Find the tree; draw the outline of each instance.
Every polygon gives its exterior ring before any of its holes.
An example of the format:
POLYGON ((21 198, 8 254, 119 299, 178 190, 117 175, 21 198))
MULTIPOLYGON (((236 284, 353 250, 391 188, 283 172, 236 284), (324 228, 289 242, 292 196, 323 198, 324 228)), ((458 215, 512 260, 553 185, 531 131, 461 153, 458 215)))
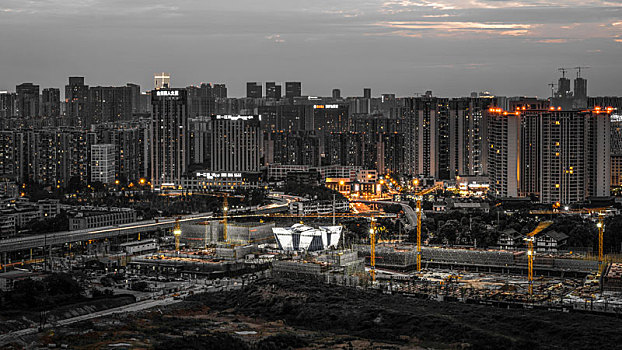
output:
POLYGON ((74 193, 83 192, 86 188, 84 183, 82 181, 79 176, 74 176, 72 177, 71 177, 67 184, 66 189, 68 193, 74 193))
POLYGON ((44 279, 48 295, 52 296, 59 295, 68 295, 77 296, 82 293, 82 288, 79 283, 68 274, 64 273, 57 273, 49 276, 44 279))

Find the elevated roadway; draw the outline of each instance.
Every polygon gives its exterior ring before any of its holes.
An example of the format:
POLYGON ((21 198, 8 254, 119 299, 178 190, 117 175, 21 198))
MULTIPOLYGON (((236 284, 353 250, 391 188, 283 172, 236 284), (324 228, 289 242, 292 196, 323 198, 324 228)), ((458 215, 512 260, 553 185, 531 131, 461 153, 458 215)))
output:
POLYGON ((399 205, 401 206, 407 220, 406 230, 415 229, 417 225, 417 219, 416 214, 412 207, 407 204, 401 202, 382 200, 372 201, 374 200, 351 200, 351 202, 356 203, 374 204, 383 205, 399 205))

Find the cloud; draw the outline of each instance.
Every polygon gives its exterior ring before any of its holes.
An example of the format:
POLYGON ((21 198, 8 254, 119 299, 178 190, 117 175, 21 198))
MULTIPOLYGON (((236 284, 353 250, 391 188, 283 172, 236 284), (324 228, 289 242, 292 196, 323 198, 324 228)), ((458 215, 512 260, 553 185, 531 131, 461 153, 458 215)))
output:
POLYGON ((265 36, 265 38, 276 43, 284 43, 285 41, 286 40, 282 39, 280 34, 275 34, 271 35, 265 36))
POLYGON ((492 34, 503 36, 523 36, 528 34, 530 29, 536 26, 531 24, 484 22, 436 21, 391 21, 387 22, 379 22, 374 25, 390 29, 402 36, 409 36, 403 34, 417 34, 417 32, 427 32, 439 36, 450 36, 479 33, 492 34))
MULTIPOLYGON (((144 76, 147 85, 151 85, 150 72, 163 69, 174 71, 177 82, 196 79, 224 80, 299 79, 312 86, 337 85, 344 88, 372 82, 384 85, 385 89, 412 92, 416 84, 429 85, 433 89, 469 90, 477 79, 476 72, 499 70, 504 74, 483 76, 477 85, 487 90, 496 78, 500 87, 512 78, 512 88, 527 90, 533 87, 526 77, 531 73, 536 80, 548 72, 551 62, 608 66, 608 74, 602 74, 600 85, 616 88, 622 76, 618 62, 622 46, 622 2, 611 0, 353 0, 263 0, 209 1, 187 0, 166 1, 156 0, 0 0, 0 29, 2 46, 0 56, 0 89, 9 89, 26 79, 52 85, 70 74, 86 74, 95 83, 116 83, 129 77, 144 76), (456 67, 450 78, 438 78, 449 67, 456 67), (208 54, 211 65, 206 65, 204 59, 208 54), (483 62, 487 66, 478 66, 472 62, 483 62), (413 69, 417 70, 416 76, 408 73, 413 69), (216 66, 232 68, 212 69, 216 66)), ((593 68, 589 74, 596 74, 599 69, 593 68)))

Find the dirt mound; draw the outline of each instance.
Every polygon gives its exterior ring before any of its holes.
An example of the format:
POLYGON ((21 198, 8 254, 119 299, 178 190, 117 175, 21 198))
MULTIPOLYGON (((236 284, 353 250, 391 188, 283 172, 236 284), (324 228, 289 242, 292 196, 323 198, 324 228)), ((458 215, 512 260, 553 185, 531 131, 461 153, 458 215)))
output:
POLYGON ((190 298, 190 302, 200 303, 220 312, 235 313, 274 321, 282 320, 288 325, 305 329, 343 334, 402 345, 417 340, 424 346, 471 347, 477 349, 535 349, 540 348, 555 349, 612 348, 622 346, 622 336, 618 331, 622 326, 622 322, 616 318, 592 315, 559 313, 533 310, 502 310, 484 306, 455 303, 443 303, 412 299, 396 295, 388 295, 342 287, 300 281, 282 280, 271 280, 261 282, 243 290, 206 295, 198 295, 190 298))

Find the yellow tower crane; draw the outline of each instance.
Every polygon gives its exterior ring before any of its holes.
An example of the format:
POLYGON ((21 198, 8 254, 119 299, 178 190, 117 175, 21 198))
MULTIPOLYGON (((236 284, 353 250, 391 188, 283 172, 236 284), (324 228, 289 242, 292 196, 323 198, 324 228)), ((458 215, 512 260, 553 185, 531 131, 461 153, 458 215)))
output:
POLYGON ((563 210, 536 210, 530 211, 530 214, 543 215, 573 214, 587 214, 592 215, 597 214, 597 221, 596 225, 598 229, 598 270, 601 274, 604 266, 604 254, 603 250, 604 232, 604 222, 606 207, 602 208, 594 208, 572 209, 567 208, 563 210))
POLYGON ((226 193, 224 194, 223 203, 223 238, 225 242, 228 242, 227 214, 229 209, 228 206, 228 194, 226 193))
POLYGON ((417 244, 416 259, 417 271, 421 271, 421 237, 422 215, 422 201, 424 196, 438 189, 440 189, 444 186, 442 184, 438 184, 433 187, 423 190, 415 194, 416 206, 415 210, 417 219, 417 244))
POLYGON ((538 224, 538 226, 531 232, 527 234, 526 240, 528 244, 527 256, 528 260, 528 290, 530 295, 534 294, 533 293, 533 264, 535 256, 533 249, 533 244, 535 240, 535 236, 542 231, 551 225, 553 223, 550 221, 546 221, 538 224))
POLYGON ((372 282, 375 282, 376 278, 375 263, 375 252, 376 230, 376 224, 375 219, 372 215, 370 223, 370 242, 371 246, 370 253, 371 251, 370 262, 370 273, 372 280, 372 282))
POLYGON ((603 246, 604 224, 604 215, 605 214, 600 211, 598 213, 598 220, 597 224, 598 230, 599 243, 598 250, 598 270, 599 274, 601 274, 603 270, 604 265, 603 252, 603 246))
POLYGON ((173 232, 175 239, 175 249, 178 253, 179 252, 180 246, 180 237, 182 233, 181 227, 180 224, 180 219, 178 216, 175 221, 175 225, 173 231, 173 232))

